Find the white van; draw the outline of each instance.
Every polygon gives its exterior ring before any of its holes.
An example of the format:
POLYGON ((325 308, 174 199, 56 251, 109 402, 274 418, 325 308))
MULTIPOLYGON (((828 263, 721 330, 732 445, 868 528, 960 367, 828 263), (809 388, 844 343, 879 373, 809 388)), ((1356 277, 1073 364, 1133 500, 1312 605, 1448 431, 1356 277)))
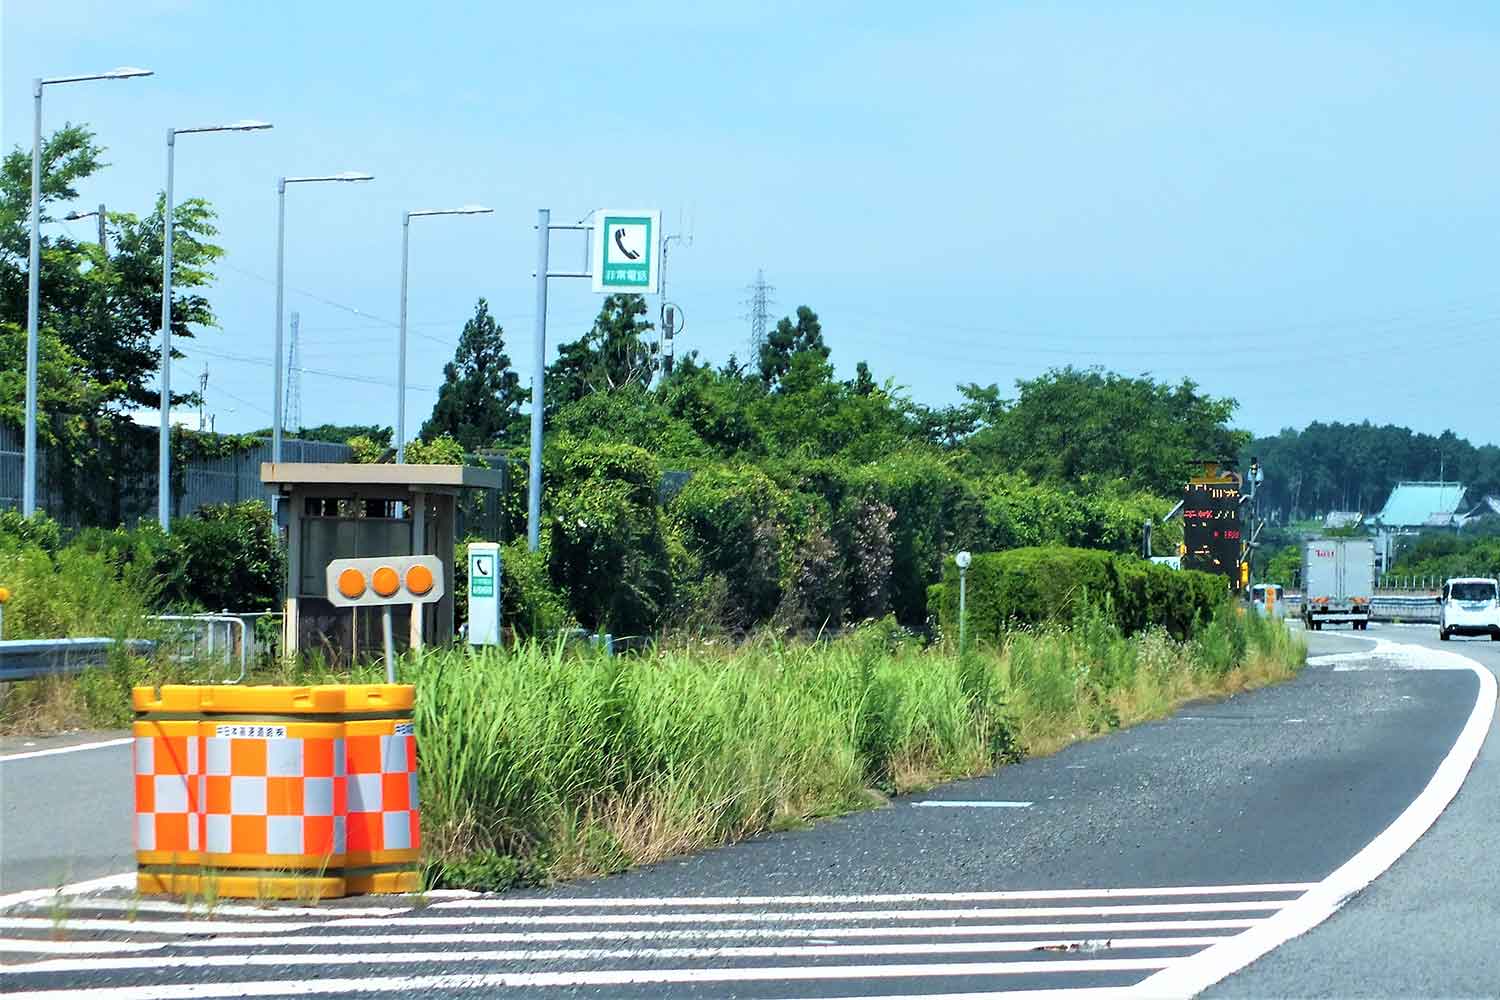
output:
POLYGON ((1500 641, 1500 582, 1492 578, 1454 578, 1445 582, 1440 599, 1440 639, 1447 640, 1453 635, 1489 635, 1492 640, 1500 641))

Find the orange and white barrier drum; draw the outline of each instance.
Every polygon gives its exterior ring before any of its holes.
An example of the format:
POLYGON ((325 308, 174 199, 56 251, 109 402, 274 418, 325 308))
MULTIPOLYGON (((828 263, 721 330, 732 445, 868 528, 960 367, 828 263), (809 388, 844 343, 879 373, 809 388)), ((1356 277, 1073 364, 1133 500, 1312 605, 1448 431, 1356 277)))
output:
POLYGON ((415 785, 415 739, 409 727, 415 689, 400 685, 324 686, 304 687, 176 687, 135 689, 138 885, 144 893, 195 893, 244 898, 334 898, 350 892, 398 892, 418 889, 418 827, 415 785), (361 781, 354 799, 352 745, 359 756, 361 781), (356 870, 350 871, 350 850, 357 841, 356 870), (351 696, 366 710, 350 713, 351 696))
POLYGON ((138 869, 138 884, 141 892, 171 892, 177 876, 196 873, 200 864, 199 784, 200 748, 197 723, 188 717, 195 705, 180 696, 170 700, 156 697, 150 688, 134 690, 133 702, 137 717, 132 727, 135 812, 134 838, 138 869))
POLYGON ((411 892, 420 887, 420 822, 417 780, 417 745, 413 729, 414 687, 403 685, 353 685, 346 688, 345 738, 348 756, 348 826, 346 873, 350 893, 411 892))

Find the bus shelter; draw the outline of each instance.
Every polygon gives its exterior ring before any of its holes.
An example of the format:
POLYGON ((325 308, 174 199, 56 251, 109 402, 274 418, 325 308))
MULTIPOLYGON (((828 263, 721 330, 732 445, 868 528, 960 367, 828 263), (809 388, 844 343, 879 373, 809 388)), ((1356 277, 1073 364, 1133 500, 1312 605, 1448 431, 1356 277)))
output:
POLYGON ((449 465, 306 463, 264 463, 260 479, 278 495, 277 517, 288 555, 285 585, 283 648, 286 655, 321 649, 334 662, 381 650, 382 633, 379 609, 334 607, 326 592, 325 567, 334 559, 390 556, 435 555, 442 563, 445 596, 430 604, 397 607, 395 625, 398 649, 450 642, 455 634, 454 593, 454 544, 467 527, 491 538, 498 538, 499 495, 504 486, 505 470, 449 465))

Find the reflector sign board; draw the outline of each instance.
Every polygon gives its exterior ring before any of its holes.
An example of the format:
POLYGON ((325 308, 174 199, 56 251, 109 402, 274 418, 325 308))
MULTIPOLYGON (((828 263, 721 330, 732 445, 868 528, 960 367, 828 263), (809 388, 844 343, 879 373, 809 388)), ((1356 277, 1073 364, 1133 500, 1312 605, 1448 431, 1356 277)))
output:
POLYGON ((331 561, 326 569, 327 596, 331 603, 340 607, 377 606, 432 602, 444 597, 443 567, 437 555, 340 559, 331 561))
POLYGON ((660 212, 653 210, 601 210, 596 213, 592 264, 593 290, 600 293, 631 292, 639 294, 654 294, 658 292, 661 236, 660 231, 660 212))

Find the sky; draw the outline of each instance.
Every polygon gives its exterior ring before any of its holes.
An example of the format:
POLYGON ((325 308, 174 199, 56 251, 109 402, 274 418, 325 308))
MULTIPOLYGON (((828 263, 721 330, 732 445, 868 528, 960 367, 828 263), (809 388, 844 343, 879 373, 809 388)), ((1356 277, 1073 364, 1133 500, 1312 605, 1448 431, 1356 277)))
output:
MULTIPOLYGON (((80 189, 80 207, 145 213, 165 181, 165 130, 254 117, 275 123, 272 132, 179 137, 175 192, 214 203, 226 252, 210 295, 221 324, 182 346, 173 387, 191 384, 208 366, 207 409, 221 432, 268 426, 271 410, 277 177, 368 170, 371 184, 294 186, 287 196, 287 310, 300 313, 302 423, 394 423, 402 212, 481 202, 491 216, 414 219, 411 232, 408 434, 428 415, 463 322, 485 296, 524 384, 531 378, 536 210, 572 224, 598 208, 660 208, 668 235, 667 292, 686 320, 677 344, 717 362, 748 352, 747 287, 763 269, 777 318, 805 303, 819 313, 836 368, 848 378, 860 359, 926 404, 956 401, 958 383, 1013 385, 1064 364, 1181 380, 1238 400, 1237 425, 1260 434, 1319 420, 1389 422, 1500 443, 1493 404, 1500 200, 1495 94, 1500 91, 1500 6, 1478 3, 860 3, 590 2, 551 4, 353 0, 2 0, 0 138, 6 149, 30 146, 30 79, 142 65, 155 77, 46 88, 43 129, 83 121, 97 132, 111 166, 80 189)), ((550 282, 548 353, 585 332, 601 302, 584 280, 550 282)), ((554 269, 581 265, 582 245, 572 233, 554 235, 554 269)), ((91 240, 92 219, 67 230, 91 240)))

